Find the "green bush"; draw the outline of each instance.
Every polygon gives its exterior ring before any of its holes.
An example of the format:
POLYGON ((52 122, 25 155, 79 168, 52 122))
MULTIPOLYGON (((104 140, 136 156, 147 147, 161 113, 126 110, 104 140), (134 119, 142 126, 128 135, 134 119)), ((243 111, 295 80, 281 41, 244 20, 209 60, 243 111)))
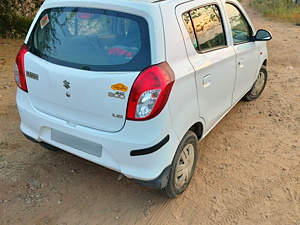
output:
POLYGON ((0 16, 0 36, 4 38, 24 38, 31 24, 32 20, 31 18, 23 17, 25 16, 10 15, 6 15, 4 18, 0 16))
POLYGON ((0 0, 0 37, 7 38, 24 38, 28 30, 33 19, 34 15, 44 0, 0 0))
POLYGON ((267 16, 274 19, 286 21, 294 23, 300 23, 300 0, 295 1, 289 0, 254 0, 249 4, 252 6, 257 9, 261 11, 267 16))

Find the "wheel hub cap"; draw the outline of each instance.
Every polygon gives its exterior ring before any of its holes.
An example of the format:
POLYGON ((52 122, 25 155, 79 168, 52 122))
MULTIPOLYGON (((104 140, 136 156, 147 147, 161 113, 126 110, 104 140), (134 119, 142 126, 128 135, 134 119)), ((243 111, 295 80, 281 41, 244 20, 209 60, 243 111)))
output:
POLYGON ((190 178, 194 162, 194 148, 192 144, 188 144, 184 149, 181 154, 177 163, 175 175, 175 184, 177 187, 181 187, 186 183, 187 183, 190 178))

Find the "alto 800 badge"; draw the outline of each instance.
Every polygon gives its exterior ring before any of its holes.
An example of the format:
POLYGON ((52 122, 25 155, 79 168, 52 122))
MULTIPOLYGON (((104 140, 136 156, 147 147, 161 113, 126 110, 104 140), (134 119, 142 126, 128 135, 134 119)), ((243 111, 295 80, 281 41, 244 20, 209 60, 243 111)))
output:
POLYGON ((108 95, 110 97, 118 98, 121 99, 125 99, 125 93, 123 92, 118 91, 114 93, 113 92, 109 92, 108 95))

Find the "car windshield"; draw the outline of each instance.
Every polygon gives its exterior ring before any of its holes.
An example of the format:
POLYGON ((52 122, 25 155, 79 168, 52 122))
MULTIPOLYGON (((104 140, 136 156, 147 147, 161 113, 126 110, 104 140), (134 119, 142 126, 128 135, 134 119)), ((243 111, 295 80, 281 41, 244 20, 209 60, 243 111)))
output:
POLYGON ((145 19, 141 17, 119 12, 109 10, 72 7, 61 7, 59 8, 53 8, 45 10, 38 18, 28 42, 29 51, 38 56, 48 61, 56 64, 70 67, 80 69, 96 71, 139 71, 151 64, 150 59, 150 46, 148 29, 148 25, 145 19))

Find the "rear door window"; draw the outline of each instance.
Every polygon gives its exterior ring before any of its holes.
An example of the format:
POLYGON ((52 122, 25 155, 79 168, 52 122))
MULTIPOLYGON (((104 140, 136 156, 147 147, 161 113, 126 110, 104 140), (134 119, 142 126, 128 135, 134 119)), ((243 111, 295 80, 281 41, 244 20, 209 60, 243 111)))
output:
POLYGON ((209 5, 196 8, 184 13, 182 17, 188 31, 191 39, 196 50, 201 51, 208 51, 220 48, 226 46, 226 41, 222 22, 221 15, 217 6, 215 5, 209 5))
POLYGON ((139 71, 151 64, 150 45, 147 21, 141 17, 125 13, 110 10, 70 7, 62 7, 60 8, 52 8, 46 10, 40 15, 29 39, 29 51, 38 56, 50 62, 61 65, 80 69, 96 71, 139 71))

